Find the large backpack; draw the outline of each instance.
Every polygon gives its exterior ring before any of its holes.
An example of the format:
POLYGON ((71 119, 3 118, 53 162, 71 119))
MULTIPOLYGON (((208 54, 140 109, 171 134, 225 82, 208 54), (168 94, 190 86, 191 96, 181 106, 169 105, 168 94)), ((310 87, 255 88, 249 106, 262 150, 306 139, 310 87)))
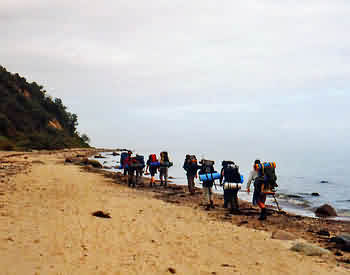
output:
POLYGON ((241 176, 239 172, 239 167, 236 165, 231 163, 225 166, 224 167, 224 174, 225 182, 232 183, 241 183, 241 176))
POLYGON ((264 189, 267 190, 271 190, 278 186, 277 183, 277 177, 275 171, 276 166, 275 162, 263 162, 265 163, 255 165, 255 168, 258 172, 258 176, 264 179, 264 189))
POLYGON ((157 154, 151 154, 150 156, 151 162, 157 162, 158 161, 156 155, 157 154))
POLYGON ((129 157, 128 152, 122 152, 120 156, 120 166, 123 168, 128 168, 124 166, 126 166, 126 163, 125 163, 128 157, 129 157))
POLYGON ((222 161, 222 165, 224 168, 231 164, 233 165, 236 164, 232 161, 224 161, 226 160, 222 161))
POLYGON ((214 166, 215 162, 214 161, 202 159, 200 162, 201 166, 202 165, 200 170, 199 173, 201 174, 214 173, 215 171, 214 166))
POLYGON ((136 155, 135 158, 138 162, 143 169, 145 166, 144 156, 140 155, 136 155))
MULTIPOLYGON (((214 168, 214 161, 202 159, 200 162, 201 166, 199 173, 199 175, 206 174, 211 174, 216 173, 215 169, 214 168)), ((203 180, 203 187, 212 187, 214 183, 214 179, 210 180, 203 180)))

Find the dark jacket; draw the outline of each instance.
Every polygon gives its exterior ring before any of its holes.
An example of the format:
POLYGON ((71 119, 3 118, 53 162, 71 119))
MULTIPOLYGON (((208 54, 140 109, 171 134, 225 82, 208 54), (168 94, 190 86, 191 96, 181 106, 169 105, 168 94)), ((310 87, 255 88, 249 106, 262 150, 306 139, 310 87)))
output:
POLYGON ((185 174, 189 177, 192 177, 196 175, 198 170, 202 167, 198 165, 198 164, 191 161, 189 161, 185 160, 183 167, 186 172, 188 172, 185 174))

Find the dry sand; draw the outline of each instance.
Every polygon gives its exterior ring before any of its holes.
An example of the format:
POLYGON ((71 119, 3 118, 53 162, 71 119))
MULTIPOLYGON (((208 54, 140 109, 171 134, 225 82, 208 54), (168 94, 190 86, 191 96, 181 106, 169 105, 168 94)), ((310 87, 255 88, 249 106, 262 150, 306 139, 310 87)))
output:
POLYGON ((47 154, 27 154, 9 158, 18 161, 26 160, 27 164, 22 167, 22 172, 11 176, 3 176, 0 185, 0 254, 1 274, 191 274, 318 274, 349 274, 350 270, 343 266, 337 266, 334 256, 308 257, 289 250, 293 242, 271 239, 271 233, 238 226, 228 222, 211 219, 206 212, 186 206, 171 204, 155 198, 153 193, 131 189, 99 174, 84 172, 80 166, 65 165, 62 158, 67 156, 67 152, 47 154), (98 218, 90 214, 97 210, 102 210, 111 214, 111 219, 98 218))

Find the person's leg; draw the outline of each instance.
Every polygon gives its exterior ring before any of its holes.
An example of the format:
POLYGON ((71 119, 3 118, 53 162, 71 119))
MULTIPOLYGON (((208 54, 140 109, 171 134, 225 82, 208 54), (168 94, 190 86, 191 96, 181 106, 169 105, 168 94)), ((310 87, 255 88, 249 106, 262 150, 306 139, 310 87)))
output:
POLYGON ((223 207, 226 208, 228 207, 229 198, 228 194, 228 190, 226 189, 224 189, 224 203, 223 207))
POLYGON ((152 169, 150 169, 151 178, 150 182, 150 186, 152 187, 155 181, 154 177, 155 175, 155 171, 152 169))
POLYGON ((209 197, 208 195, 209 199, 210 207, 213 208, 215 208, 214 205, 212 193, 212 187, 209 187, 208 189, 209 197))
POLYGON ((238 189, 233 189, 232 192, 231 209, 232 213, 237 213, 239 212, 238 195, 238 189))
POLYGON ((129 170, 128 173, 128 186, 130 187, 132 185, 133 179, 133 171, 131 169, 127 169, 129 170))
POLYGON ((265 203, 266 199, 266 195, 262 193, 261 192, 258 200, 258 205, 261 209, 261 214, 259 218, 259 220, 265 220, 266 218, 266 208, 265 203))
POLYGON ((204 187, 203 185, 203 192, 204 198, 203 196, 204 202, 204 203, 206 206, 206 210, 209 210, 210 208, 210 200, 209 187, 204 187))
POLYGON ((139 170, 138 167, 135 171, 135 175, 136 173, 135 178, 134 186, 135 188, 137 184, 138 185, 139 174, 139 170))
POLYGON ((163 166, 162 169, 161 167, 159 172, 160 182, 160 186, 164 185, 163 184, 164 170, 163 166))
POLYGON ((193 195, 195 191, 194 188, 194 176, 190 175, 192 176, 188 176, 188 186, 190 194, 193 195))
POLYGON ((167 186, 168 176, 168 167, 167 167, 165 168, 164 169, 164 176, 165 188, 167 186))
POLYGON ((190 193, 192 193, 191 176, 187 175, 188 187, 189 194, 190 193))

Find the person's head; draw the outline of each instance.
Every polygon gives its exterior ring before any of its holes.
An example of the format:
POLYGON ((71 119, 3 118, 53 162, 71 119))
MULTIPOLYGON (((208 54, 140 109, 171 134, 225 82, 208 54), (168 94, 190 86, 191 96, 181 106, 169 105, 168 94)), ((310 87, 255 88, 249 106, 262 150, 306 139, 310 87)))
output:
POLYGON ((128 151, 128 155, 131 156, 132 155, 132 151, 128 151))

